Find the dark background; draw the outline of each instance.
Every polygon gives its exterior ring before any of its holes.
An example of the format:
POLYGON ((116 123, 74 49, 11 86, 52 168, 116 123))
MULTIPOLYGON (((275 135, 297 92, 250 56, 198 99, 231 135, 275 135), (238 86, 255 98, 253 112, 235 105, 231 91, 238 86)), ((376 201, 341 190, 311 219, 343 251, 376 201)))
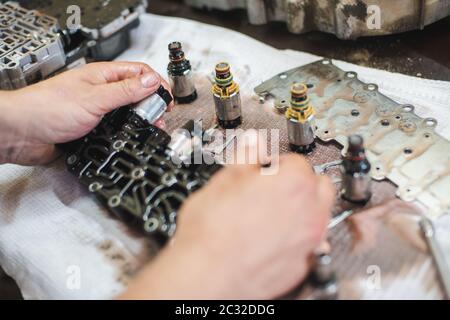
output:
MULTIPOLYGON (((432 79, 450 81, 450 17, 447 18, 427 27, 422 31, 414 31, 397 35, 372 38, 364 38, 354 41, 345 41, 337 39, 334 35, 316 32, 299 35, 292 34, 287 31, 286 24, 282 22, 273 22, 263 26, 254 26, 249 24, 245 10, 236 10, 228 12, 214 10, 210 11, 194 9, 184 5, 181 0, 150 0, 149 13, 187 18, 232 29, 241 32, 280 49, 290 49, 303 51, 325 57, 347 61, 360 65, 432 79)), ((14 282, 3 273, 0 268, 0 299, 21 299, 20 293, 14 282)))
POLYGON ((157 14, 187 18, 239 31, 279 49, 290 49, 303 51, 325 57, 347 61, 360 65, 432 79, 450 81, 450 17, 427 27, 421 31, 416 31, 390 36, 362 38, 355 41, 349 41, 339 40, 335 35, 318 32, 313 32, 300 35, 288 33, 285 22, 274 22, 261 26, 254 26, 249 24, 245 10, 223 11, 214 10, 210 11, 191 8, 183 4, 182 0, 150 0, 149 12, 157 14))

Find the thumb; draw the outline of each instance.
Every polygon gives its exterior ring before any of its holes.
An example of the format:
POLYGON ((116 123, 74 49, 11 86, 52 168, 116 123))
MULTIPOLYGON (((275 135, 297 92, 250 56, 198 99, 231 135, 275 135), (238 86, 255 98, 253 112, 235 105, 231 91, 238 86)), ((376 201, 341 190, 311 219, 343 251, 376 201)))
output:
POLYGON ((96 97, 98 101, 97 105, 101 106, 101 112, 105 114, 119 107, 138 102, 156 92, 161 85, 162 80, 159 74, 155 72, 149 72, 137 77, 131 78, 127 78, 123 80, 100 85, 96 88, 97 92, 96 97))

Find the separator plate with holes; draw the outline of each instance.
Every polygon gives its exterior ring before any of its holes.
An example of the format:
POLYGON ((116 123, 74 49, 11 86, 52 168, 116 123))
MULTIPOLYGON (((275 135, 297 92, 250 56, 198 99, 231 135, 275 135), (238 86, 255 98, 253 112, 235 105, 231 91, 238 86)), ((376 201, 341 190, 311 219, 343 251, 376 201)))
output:
POLYGON ((275 99, 275 108, 281 112, 286 108, 290 100, 290 85, 295 82, 307 83, 309 90, 309 96, 317 114, 316 124, 317 128, 316 134, 323 142, 334 140, 346 148, 347 137, 352 134, 363 135, 369 159, 372 164, 372 177, 376 180, 388 179, 398 186, 397 196, 408 202, 417 201, 426 207, 426 214, 430 217, 435 218, 450 210, 450 142, 435 132, 437 121, 431 118, 422 118, 415 114, 413 105, 401 105, 378 92, 378 85, 362 83, 355 72, 346 72, 333 65, 331 60, 325 59, 278 74, 254 89, 257 94, 264 97, 271 96, 275 99))

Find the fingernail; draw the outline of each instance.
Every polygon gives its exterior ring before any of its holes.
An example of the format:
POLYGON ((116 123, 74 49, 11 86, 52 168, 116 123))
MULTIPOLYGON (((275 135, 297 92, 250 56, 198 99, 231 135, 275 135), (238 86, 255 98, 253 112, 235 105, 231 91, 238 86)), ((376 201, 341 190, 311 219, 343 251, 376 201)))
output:
POLYGON ((144 88, 148 88, 156 86, 160 81, 160 77, 155 73, 152 72, 144 75, 141 77, 141 81, 142 85, 144 88))

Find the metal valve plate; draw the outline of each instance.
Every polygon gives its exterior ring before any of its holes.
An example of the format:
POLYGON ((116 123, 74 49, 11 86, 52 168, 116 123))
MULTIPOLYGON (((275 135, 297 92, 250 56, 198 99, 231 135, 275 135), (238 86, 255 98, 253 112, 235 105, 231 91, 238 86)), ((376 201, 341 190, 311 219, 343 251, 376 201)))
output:
POLYGON ((326 59, 281 73, 255 88, 255 92, 261 96, 272 96, 275 100, 275 109, 283 111, 289 102, 289 87, 294 81, 308 84, 310 99, 317 113, 316 134, 322 141, 335 140, 345 148, 347 136, 358 133, 364 137, 369 159, 373 166, 371 174, 375 180, 388 179, 398 186, 397 195, 404 201, 417 201, 425 206, 430 217, 435 218, 449 210, 450 206, 449 192, 450 188, 450 142, 434 131, 438 120, 431 118, 422 118, 414 113, 414 106, 399 104, 379 92, 377 84, 366 84, 359 80, 355 72, 346 72, 333 65, 331 60, 326 59))

